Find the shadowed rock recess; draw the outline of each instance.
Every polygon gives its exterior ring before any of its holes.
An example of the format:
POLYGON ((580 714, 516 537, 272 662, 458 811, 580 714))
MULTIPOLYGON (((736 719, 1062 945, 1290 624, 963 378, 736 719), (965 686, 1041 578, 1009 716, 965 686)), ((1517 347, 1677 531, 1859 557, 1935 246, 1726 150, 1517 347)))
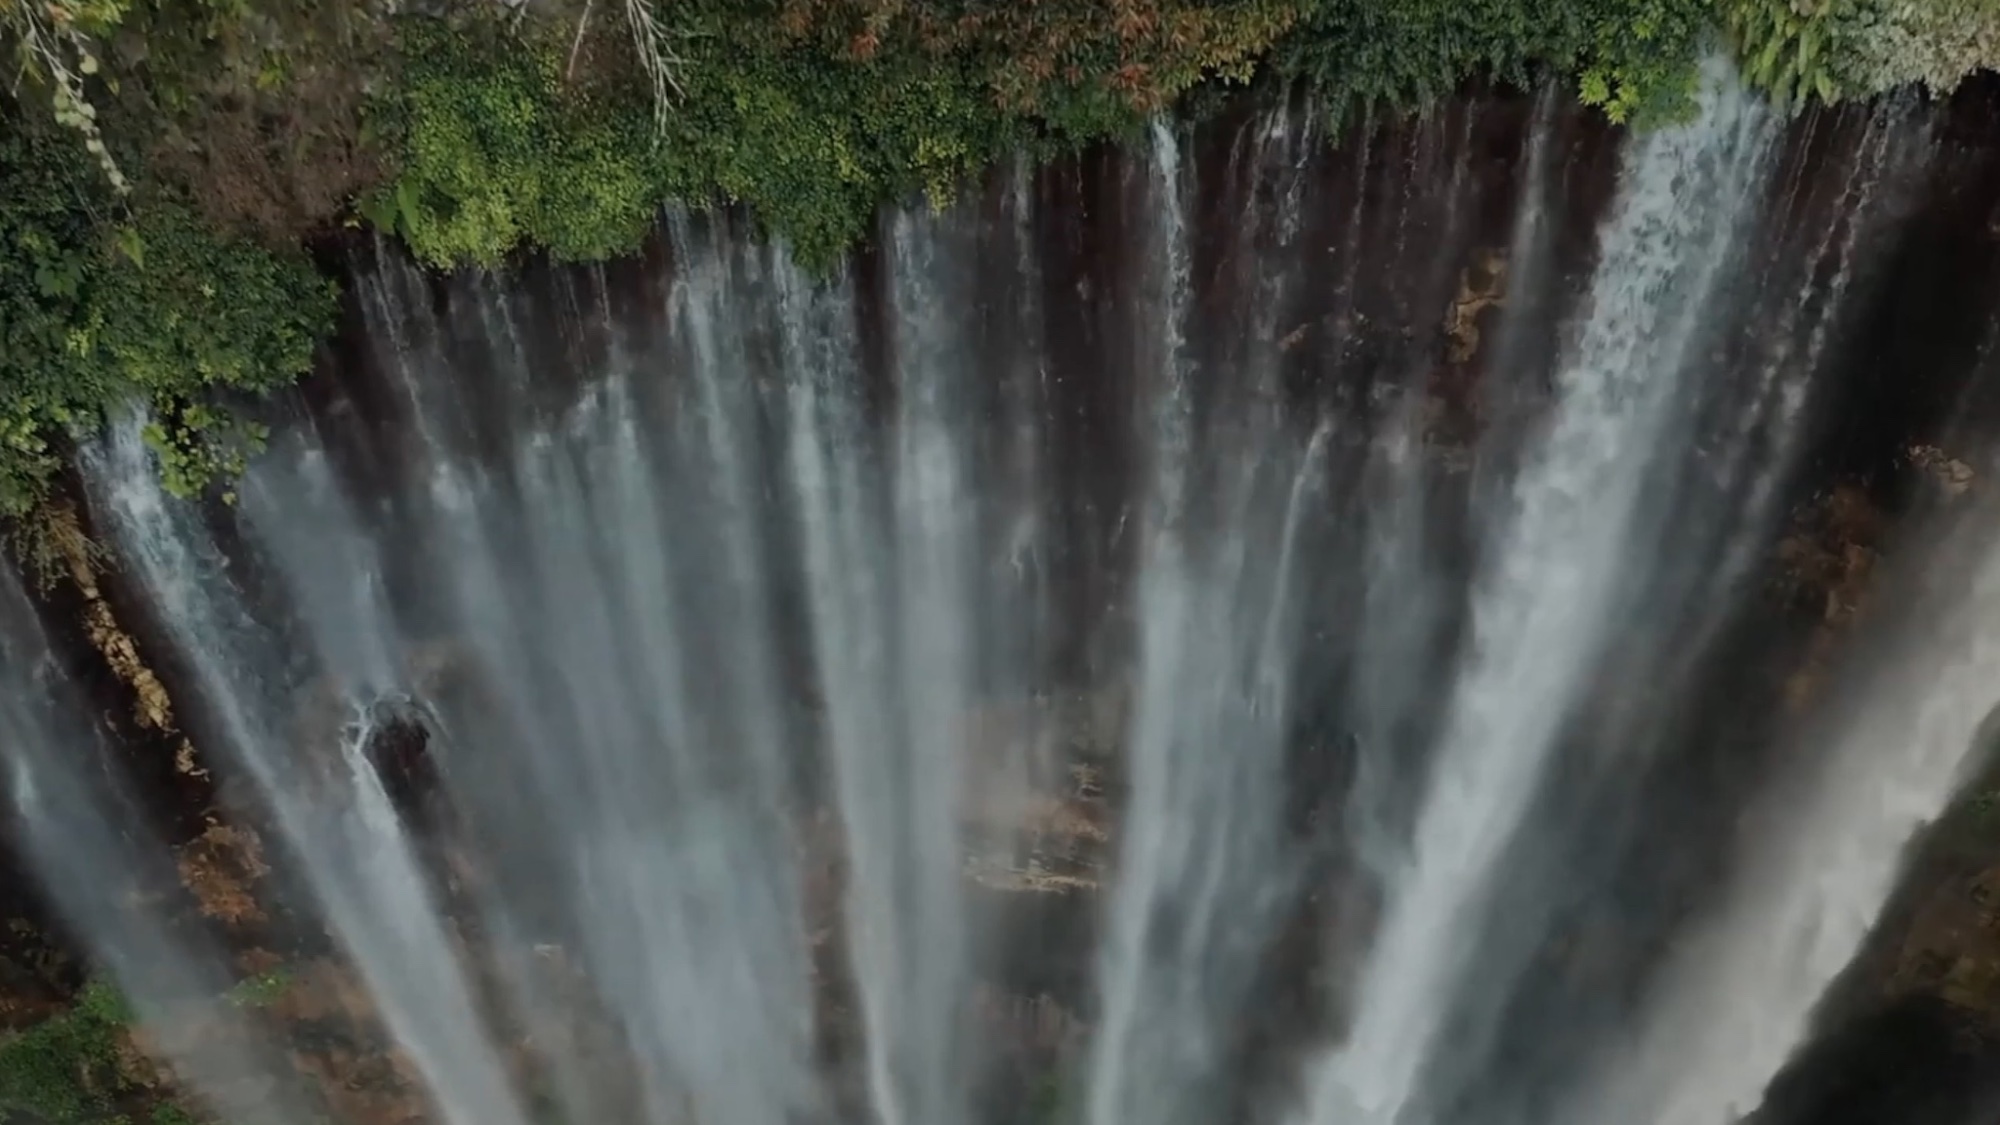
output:
POLYGON ((2000 1120, 2000 775, 1989 752, 2000 665, 2000 90, 1976 80, 1948 101, 1886 99, 1781 117, 1712 64, 1687 122, 1635 134, 1573 109, 1561 92, 1488 92, 1336 131, 1306 103, 1267 99, 1044 166, 1000 168, 946 208, 884 212, 871 242, 830 274, 804 271, 736 214, 665 214, 642 255, 600 266, 427 273, 394 244, 357 235, 326 247, 345 289, 339 332, 310 379, 267 410, 272 439, 225 505, 170 497, 134 412, 78 451, 61 581, 0 580, 0 735, 9 831, 0 901, 0 1122, 525 1125, 1212 1125, 1987 1125, 2000 1120))

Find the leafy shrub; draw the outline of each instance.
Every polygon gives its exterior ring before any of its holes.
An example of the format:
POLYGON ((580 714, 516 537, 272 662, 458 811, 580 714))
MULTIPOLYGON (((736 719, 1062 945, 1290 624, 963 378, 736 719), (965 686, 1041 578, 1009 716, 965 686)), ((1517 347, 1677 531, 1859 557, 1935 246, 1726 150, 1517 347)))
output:
POLYGON ((1277 47, 1277 56, 1284 70, 1308 79, 1339 112, 1365 105, 1411 106, 1446 94, 1468 77, 1480 74, 1522 83, 1539 67, 1575 77, 1582 101, 1601 108, 1613 121, 1665 120, 1689 107, 1698 53, 1715 17, 1708 0, 1316 0, 1296 31, 1277 47))
POLYGON ((404 78, 382 116, 382 129, 400 138, 401 175, 368 203, 370 217, 392 225, 433 265, 493 264, 519 243, 542 245, 561 258, 596 258, 637 245, 662 202, 742 202, 807 262, 825 264, 866 232, 876 206, 920 192, 942 200, 968 175, 1016 144, 1082 144, 1133 129, 1204 78, 1245 79, 1266 47, 1297 18, 1297 0, 1054 0, 1041 4, 881 0, 696 0, 671 7, 679 96, 656 130, 651 101, 613 24, 590 40, 565 28, 530 27, 517 34, 434 19, 410 19, 402 31, 404 78))
POLYGON ((876 205, 922 189, 942 201, 962 178, 1000 152, 1010 125, 956 58, 931 62, 911 53, 883 53, 864 62, 843 62, 804 48, 772 45, 733 51, 718 37, 689 65, 687 99, 659 145, 663 181, 672 197, 694 203, 722 200, 746 203, 807 262, 825 263, 866 232, 876 205))
POLYGON ((1262 58, 1317 0, 1045 0, 1033 4, 996 0, 788 0, 782 5, 776 29, 797 43, 811 43, 825 56, 861 62, 899 53, 955 60, 1002 112, 1032 125, 1037 131, 1074 142, 1113 136, 1146 115, 1166 109, 1186 91, 1209 78, 1246 81, 1262 58))
POLYGON ((998 113, 950 60, 924 64, 909 56, 849 64, 783 42, 715 32, 692 39, 683 77, 685 96, 656 130, 650 100, 630 69, 571 76, 559 37, 461 28, 419 17, 404 24, 405 79, 384 111, 383 129, 401 139, 400 176, 365 204, 369 217, 398 231, 419 255, 435 265, 494 264, 522 243, 544 247, 559 259, 598 259, 632 249, 650 229, 662 202, 744 202, 806 258, 824 263, 862 234, 878 202, 919 186, 938 194, 995 151, 1002 127, 998 113))
POLYGON ((1836 56, 1842 48, 1840 24, 1828 17, 1829 7, 1794 4, 1791 0, 1736 0, 1727 20, 1749 82, 1767 91, 1782 105, 1797 105, 1813 97, 1831 103, 1844 94, 1838 79, 1836 56))
POLYGON ((135 397, 152 403, 163 420, 155 434, 177 491, 192 492, 237 462, 256 435, 210 403, 215 391, 260 393, 294 380, 308 368, 316 341, 330 328, 334 294, 301 257, 280 258, 244 240, 217 237, 177 203, 151 196, 127 210, 66 138, 11 110, 0 126, 0 517, 20 518, 43 499, 66 437, 96 427, 106 410, 135 397))
POLYGON ((1834 63, 1845 87, 1856 94, 1875 94, 1907 83, 1921 83, 1939 93, 1948 92, 1974 70, 2000 68, 2000 5, 1988 0, 1824 0, 1830 10, 1827 18, 1839 28, 1840 49, 1834 63))
POLYGON ((200 1125, 200 1118, 164 1096, 148 1079, 139 1080, 127 1069, 136 1056, 127 1057, 127 1045, 120 1042, 133 1017, 119 991, 99 979, 85 984, 69 1009, 0 1040, 0 1119, 22 1117, 51 1125, 129 1125, 136 1120, 152 1125, 200 1125))
POLYGON ((225 994, 225 999, 233 1005, 244 1008, 260 1008, 269 1007, 283 997, 293 984, 293 977, 289 971, 279 968, 242 979, 225 994))
POLYGON ((608 92, 565 84, 560 56, 552 43, 514 39, 494 25, 462 30, 435 19, 412 18, 402 25, 403 81, 389 96, 382 125, 401 138, 399 178, 364 205, 369 217, 401 234, 419 256, 437 265, 494 264, 523 241, 538 244, 563 259, 600 259, 635 247, 648 229, 660 187, 648 156, 651 146, 639 105, 608 92))
POLYGON ((55 122, 78 132, 84 147, 114 189, 121 194, 129 190, 129 182, 112 153, 98 121, 98 108, 90 99, 89 78, 102 68, 97 52, 102 39, 119 25, 127 11, 127 0, 0 0, 0 45, 16 58, 19 75, 34 78, 39 88, 47 93, 55 122))

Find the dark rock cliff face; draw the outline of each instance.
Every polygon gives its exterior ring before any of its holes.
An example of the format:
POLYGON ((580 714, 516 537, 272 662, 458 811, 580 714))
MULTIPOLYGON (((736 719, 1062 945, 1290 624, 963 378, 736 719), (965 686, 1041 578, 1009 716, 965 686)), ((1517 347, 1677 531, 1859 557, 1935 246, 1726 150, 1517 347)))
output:
MULTIPOLYGON (((1622 825, 1550 909, 1565 940, 1530 950, 1517 992, 1463 1018, 1468 1047, 1558 1083, 1592 1032, 1646 990, 1653 967, 1729 862, 1727 826, 1773 763, 1769 732, 1812 698, 1854 617, 1867 614, 1876 561, 1916 519, 1990 492, 2000 456, 2000 83, 1974 83, 1945 106, 1819 110, 1788 127, 1735 326, 1716 341, 1712 363, 1745 368, 1818 365, 1795 468, 1782 482, 1783 525, 1758 543, 1754 597, 1717 629, 1677 708, 1608 680, 1574 725, 1577 745, 1642 735, 1662 747, 1640 777, 1566 777, 1562 805, 1578 831, 1622 825), (1576 1032, 1512 1038, 1491 1029, 1567 1025, 1576 1032)), ((1193 363, 1226 371, 1259 332, 1280 355, 1281 395, 1297 417, 1380 418, 1397 388, 1420 388, 1422 455, 1439 469, 1428 517, 1445 544, 1465 539, 1508 442, 1545 407, 1549 390, 1529 358, 1555 348, 1586 284, 1617 169, 1614 131, 1552 99, 1495 90, 1457 99, 1421 119, 1361 123, 1336 138, 1242 108, 1196 130, 1190 264, 1193 363), (1258 284, 1275 270, 1296 282, 1280 309, 1259 307, 1258 284), (1280 250, 1270 231, 1287 206, 1298 229, 1280 250), (1546 222, 1534 239, 1521 237, 1528 211, 1546 222)), ((1044 747, 1026 787, 972 785, 964 816, 969 912, 991 953, 976 991, 979 1027, 1005 1045, 990 1080, 996 1121, 1049 1113, 1040 1091, 1072 1061, 1096 1009, 1093 963, 1126 784, 1115 752, 1126 720, 1115 614, 1135 565, 1123 527, 1137 469, 1132 311, 1142 155, 1101 150, 1042 169, 1029 184, 1034 277, 1023 276, 1002 237, 1015 185, 999 174, 971 197, 969 291, 984 309, 1037 285, 1052 388, 1042 402, 1060 538, 1046 684, 965 717, 966 743, 1044 747)), ((343 1122, 420 1121, 426 1111, 365 990, 286 890, 286 858, 249 799, 215 776, 201 748, 218 726, 137 580, 114 559, 99 571, 80 563, 38 603, 62 668, 99 712, 180 873, 178 922, 222 943, 245 976, 287 966, 287 983, 261 1019, 343 1122)), ((1779 1081, 1759 1125, 1970 1124, 2000 1091, 2000 821, 1971 800, 1917 842, 1904 888, 1824 1013, 1825 1034, 1779 1081)), ((394 293, 393 317, 431 320, 441 349, 478 368, 480 314, 498 308, 515 317, 534 372, 527 405, 467 387, 469 443, 496 449, 511 410, 554 413, 613 349, 612 330, 655 333, 678 265, 664 236, 644 257, 585 273, 530 260, 505 278, 420 277, 381 244, 328 247, 349 281, 347 318, 317 377, 273 413, 279 427, 315 426, 339 471, 388 507, 412 420, 366 301, 394 293)), ((1375 896, 1350 855, 1315 852, 1326 891, 1300 904, 1253 982, 1257 1015, 1234 1033, 1244 1069, 1272 1071, 1340 994, 1342 966, 1325 933, 1366 934, 1375 896)), ((18 1027, 54 1012, 82 979, 81 957, 18 856, 0 851, 0 1022, 18 1027)), ((398 811, 424 838, 428 873, 458 905, 501 858, 470 853, 440 789, 425 715, 416 709, 380 725, 366 751, 398 811)), ((1305 711, 1292 755, 1291 833, 1317 840, 1349 780, 1353 718, 1332 702, 1305 711)), ((843 878, 838 838, 801 831, 822 844, 809 880, 819 984, 835 997, 817 1049, 838 1060, 855 1034, 835 922, 843 878)), ((853 260, 869 377, 884 381, 886 264, 872 247, 853 260)), ((271 583, 220 509, 210 515, 250 597, 271 583)), ((304 739, 338 735, 337 702, 299 716, 304 739)), ((435 648, 433 694, 455 691, 449 638, 435 648)), ((798 723, 818 723, 824 705, 801 683, 798 723)), ((1350 595, 1334 575, 1319 612, 1334 617, 1350 595)), ((1470 1106, 1501 1095, 1468 1078, 1457 1096, 1470 1106)), ((983 331, 997 354, 1008 328, 996 318, 983 331)), ((458 910, 462 941, 479 941, 470 911, 458 910)), ((1528 875, 1497 893, 1546 891, 1528 875)), ((526 1033, 508 1048, 530 1069, 526 1033)), ((609 1034, 586 1013, 578 1035, 609 1034)))

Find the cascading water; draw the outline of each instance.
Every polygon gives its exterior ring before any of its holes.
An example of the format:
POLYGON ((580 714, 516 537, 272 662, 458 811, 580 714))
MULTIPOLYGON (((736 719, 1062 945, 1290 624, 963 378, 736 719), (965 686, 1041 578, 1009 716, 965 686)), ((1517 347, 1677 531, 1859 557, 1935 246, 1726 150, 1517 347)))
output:
POLYGON ((275 633, 252 619, 190 508, 171 503, 158 482, 142 432, 145 419, 134 415, 118 421, 103 446, 88 453, 85 470, 126 558, 159 599, 155 609, 191 655, 231 763, 254 783, 301 861, 306 879, 351 958, 381 1001, 384 1020, 430 1081, 440 1112, 450 1122, 524 1123, 493 1046, 480 1031, 471 986, 458 963, 406 836, 351 726, 317 731, 296 742, 289 727, 298 702, 284 676, 288 658, 275 633))
POLYGON ((1892 887, 1906 841, 1942 808, 1964 776, 2000 702, 2000 640, 1993 625, 2000 598, 2000 558, 1993 553, 1990 511, 1952 536, 1931 562, 1939 570, 1894 641, 1875 654, 1853 698, 1830 708, 1823 729, 1813 730, 1827 748, 1790 778, 1744 833, 1748 860, 1715 917, 1683 947, 1667 970, 1656 1008, 1640 1023, 1623 1059, 1587 1104, 1590 1120, 1626 1117, 1679 1125, 1738 1119, 1755 1109, 1767 1082, 1807 1033, 1812 1010, 1856 952, 1892 887))
POLYGON ((1643 479, 1666 439, 1692 344, 1709 320, 1704 314, 1746 211, 1771 131, 1761 110, 1725 76, 1712 74, 1697 121, 1650 136, 1630 152, 1577 340, 1562 361, 1552 416, 1528 453, 1473 603, 1470 646, 1462 660, 1406 871, 1390 873, 1390 901, 1347 1039, 1321 1068, 1307 1113, 1313 1121, 1401 1121, 1417 1090, 1450 995, 1466 971, 1493 865, 1526 813, 1555 737, 1602 636, 1631 541, 1653 538, 1636 507, 1643 479))
POLYGON ((21 837, 71 924, 92 936, 94 953, 111 973, 138 1017, 160 1030, 155 1042, 166 1059, 208 1095, 215 1109, 242 1125, 274 1125, 301 1120, 305 1105, 280 1081, 281 1057, 249 1033, 223 997, 233 981, 217 951, 168 932, 163 890, 174 885, 172 866, 127 792, 91 766, 108 753, 102 734, 84 720, 76 689, 54 656, 26 592, 9 575, 0 581, 0 664, 8 673, 7 693, 0 697, 0 745, 21 837))
POLYGON ((1263 446, 1231 445, 1212 467, 1197 464, 1199 441, 1184 348, 1189 262, 1184 170, 1175 137, 1156 126, 1147 194, 1155 221, 1147 234, 1145 269, 1158 295, 1137 327, 1159 358, 1142 373, 1153 381, 1149 486, 1139 538, 1137 686, 1128 741, 1132 790, 1100 967, 1103 1018, 1091 1055, 1084 1113, 1091 1125, 1140 1120, 1171 1122, 1214 1120, 1223 1113, 1218 1078, 1226 1057, 1226 1026, 1234 1020, 1285 886, 1283 838, 1273 813, 1281 804, 1284 733, 1290 716, 1291 658, 1300 614, 1295 589, 1301 532, 1322 468, 1323 434, 1297 441, 1268 411, 1271 371, 1242 369, 1244 426, 1263 446))
MULTIPOLYGON (((436 1121, 968 1125, 1028 1120, 995 1091, 1028 1086, 985 997, 1011 989, 1054 998, 1084 1030, 1029 1068, 1086 1125, 1298 1120, 1316 1125, 1443 1125, 1600 1120, 1721 1125, 1752 1109, 1893 886, 1901 845, 1948 801, 1996 688, 1990 558, 1965 546, 1966 589, 1936 594, 1950 631, 1902 638, 1904 657, 1858 679, 1824 751, 1786 757, 1807 794, 1752 807, 1725 898, 1638 923, 1672 951, 1618 979, 1627 999, 1610 1011, 1551 986, 1546 951, 1574 938, 1585 888, 1633 872, 1652 779, 1681 751, 1665 715, 1689 701, 1750 596, 1852 305, 1872 292, 1901 195, 1929 155, 1885 110, 1825 191, 1786 185, 1785 124, 1711 66, 1692 121, 1626 139, 1588 261, 1564 248, 1583 140, 1547 91, 1511 126, 1479 106, 1335 140, 1295 101, 1236 126, 1221 162, 1165 121, 1129 154, 1039 175, 1019 166, 952 208, 885 215, 876 251, 818 278, 725 219, 672 215, 651 259, 588 270, 429 278, 383 244, 354 251, 351 333, 332 374, 294 401, 229 509, 167 497, 134 413, 80 457, 88 513, 229 807, 271 835, 282 893, 332 939, 436 1121), (1069 912, 1088 988, 1022 969, 1020 916, 1069 912), (1577 1049, 1569 1022, 1617 1046, 1577 1049)), ((180 1077, 227 1122, 345 1119, 230 1022, 224 952, 118 887, 173 878, 144 834, 113 831, 133 805, 28 595, 0 588, 0 728, 19 835, 63 914, 151 1025, 180 1077)))

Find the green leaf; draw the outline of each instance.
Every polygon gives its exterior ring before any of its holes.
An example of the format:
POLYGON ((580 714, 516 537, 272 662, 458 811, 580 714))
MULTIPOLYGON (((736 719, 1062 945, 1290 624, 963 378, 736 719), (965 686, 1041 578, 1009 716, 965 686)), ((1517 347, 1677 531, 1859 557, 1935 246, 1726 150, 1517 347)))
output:
POLYGON ((362 196, 357 203, 357 209, 365 220, 380 229, 390 231, 397 229, 399 216, 396 193, 377 191, 362 196))
POLYGON ((1778 57, 1785 44, 1782 36, 1774 34, 1759 56, 1755 68, 1755 72, 1761 80, 1769 81, 1774 72, 1778 57))
POLYGON ((135 267, 143 269, 145 265, 145 243, 138 230, 130 226, 119 227, 116 237, 117 248, 135 267))

